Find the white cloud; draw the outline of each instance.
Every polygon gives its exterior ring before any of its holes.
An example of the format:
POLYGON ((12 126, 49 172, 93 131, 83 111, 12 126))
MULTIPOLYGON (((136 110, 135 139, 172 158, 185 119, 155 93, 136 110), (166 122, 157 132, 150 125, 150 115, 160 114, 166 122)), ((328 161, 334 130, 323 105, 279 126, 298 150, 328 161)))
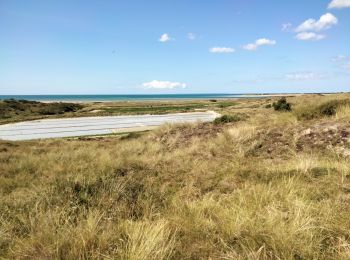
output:
POLYGON ((325 77, 325 75, 320 73, 310 72, 301 72, 297 73, 294 73, 286 74, 285 77, 286 80, 297 81, 315 80, 321 79, 325 77))
POLYGON ((311 40, 315 41, 324 39, 325 37, 325 35, 319 34, 317 34, 313 32, 301 32, 297 34, 296 37, 299 40, 305 40, 303 41, 311 40))
POLYGON ((159 39, 160 42, 166 42, 172 40, 172 38, 166 33, 164 33, 164 35, 163 33, 159 39))
POLYGON ((282 25, 282 31, 286 31, 287 32, 291 30, 292 26, 292 24, 290 23, 285 23, 283 24, 282 25))
POLYGON ((294 30, 297 32, 316 31, 318 31, 327 30, 338 23, 338 19, 332 14, 330 13, 329 13, 322 15, 317 21, 314 19, 309 19, 305 21, 301 24, 294 30))
POLYGON ((187 85, 185 83, 177 82, 164 81, 152 80, 154 81, 147 82, 142 84, 143 87, 151 89, 167 89, 182 88, 186 88, 187 85))
POLYGON ((256 42, 256 45, 260 46, 263 45, 272 45, 276 44, 276 41, 267 39, 265 38, 260 38, 262 39, 258 39, 256 42))
POLYGON ((255 43, 250 43, 246 45, 243 46, 243 49, 249 50, 251 51, 256 50, 259 46, 268 45, 275 45, 277 41, 264 38, 262 38, 257 40, 256 39, 255 43))
POLYGON ((212 53, 231 53, 235 52, 235 49, 228 47, 213 47, 208 50, 212 53))
POLYGON ((350 7, 350 0, 332 0, 328 6, 329 9, 336 8, 338 9, 350 7))
POLYGON ((196 35, 193 33, 189 32, 187 35, 187 38, 190 40, 195 40, 196 39, 196 35))

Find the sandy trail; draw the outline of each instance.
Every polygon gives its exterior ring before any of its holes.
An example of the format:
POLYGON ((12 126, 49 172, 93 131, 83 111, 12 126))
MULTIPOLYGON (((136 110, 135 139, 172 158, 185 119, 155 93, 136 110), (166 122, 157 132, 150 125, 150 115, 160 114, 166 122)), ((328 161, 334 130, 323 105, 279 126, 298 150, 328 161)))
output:
POLYGON ((197 121, 208 122, 212 121, 219 115, 211 110, 206 112, 181 113, 160 115, 141 115, 119 116, 91 117, 66 118, 60 119, 48 119, 29 121, 4 125, 0 125, 0 139, 5 140, 10 140, 14 141, 19 140, 26 140, 50 138, 68 137, 79 136, 109 134, 119 132, 124 132, 150 129, 165 123, 172 123, 195 122, 197 121))

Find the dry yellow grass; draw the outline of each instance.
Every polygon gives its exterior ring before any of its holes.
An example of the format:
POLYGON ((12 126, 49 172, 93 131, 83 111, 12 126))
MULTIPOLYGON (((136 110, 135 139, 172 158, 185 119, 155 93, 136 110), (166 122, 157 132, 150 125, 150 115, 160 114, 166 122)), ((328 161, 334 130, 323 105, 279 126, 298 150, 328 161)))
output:
MULTIPOLYGON (((244 113, 250 116, 247 120, 221 126, 197 125, 164 126, 151 132, 125 138, 107 137, 96 140, 54 140, 19 142, 0 142, 0 258, 13 259, 350 259, 350 163, 346 153, 337 153, 339 149, 350 149, 350 143, 338 138, 337 133, 350 133, 347 108, 341 108, 335 116, 299 122, 293 113, 280 113, 264 108, 266 100, 251 100, 235 109, 227 108, 224 113, 244 113), (325 129, 336 125, 340 125, 330 139, 325 129), (315 145, 313 135, 320 143, 315 145), (304 134, 308 129, 315 132, 304 134)), ((296 108, 299 104, 298 98, 304 104, 311 98, 307 97, 290 98, 296 108)), ((326 102, 330 97, 317 97, 326 102)))
POLYGON ((341 119, 345 119, 345 118, 349 119, 350 117, 350 104, 349 104, 341 106, 339 109, 338 109, 336 114, 336 118, 341 119))

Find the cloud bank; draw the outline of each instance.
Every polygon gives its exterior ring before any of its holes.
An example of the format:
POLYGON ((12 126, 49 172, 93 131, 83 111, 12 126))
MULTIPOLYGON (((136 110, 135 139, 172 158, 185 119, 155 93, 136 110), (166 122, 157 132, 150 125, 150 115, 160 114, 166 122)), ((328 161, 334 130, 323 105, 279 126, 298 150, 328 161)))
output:
POLYGON ((228 47, 213 47, 208 50, 212 53, 231 53, 235 52, 235 49, 228 47))
POLYGON ((319 34, 317 34, 313 32, 301 32, 296 35, 296 38, 299 40, 315 40, 313 41, 321 40, 325 38, 325 35, 319 34))
POLYGON ((324 74, 312 72, 299 72, 297 73, 290 73, 285 75, 285 79, 287 80, 294 81, 301 81, 312 80, 316 80, 324 78, 325 76, 324 74))
POLYGON ((187 85, 184 83, 178 82, 162 81, 154 80, 152 81, 143 83, 142 86, 149 89, 171 89, 182 88, 186 88, 187 85))

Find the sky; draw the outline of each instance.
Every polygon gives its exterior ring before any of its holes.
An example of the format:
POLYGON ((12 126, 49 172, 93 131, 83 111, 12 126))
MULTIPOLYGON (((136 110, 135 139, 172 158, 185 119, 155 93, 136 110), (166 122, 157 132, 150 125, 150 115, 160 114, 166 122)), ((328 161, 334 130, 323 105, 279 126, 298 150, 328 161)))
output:
POLYGON ((134 94, 191 93, 258 93, 333 92, 350 91, 350 0, 152 0, 94 0, 0 0, 0 94, 134 94))

